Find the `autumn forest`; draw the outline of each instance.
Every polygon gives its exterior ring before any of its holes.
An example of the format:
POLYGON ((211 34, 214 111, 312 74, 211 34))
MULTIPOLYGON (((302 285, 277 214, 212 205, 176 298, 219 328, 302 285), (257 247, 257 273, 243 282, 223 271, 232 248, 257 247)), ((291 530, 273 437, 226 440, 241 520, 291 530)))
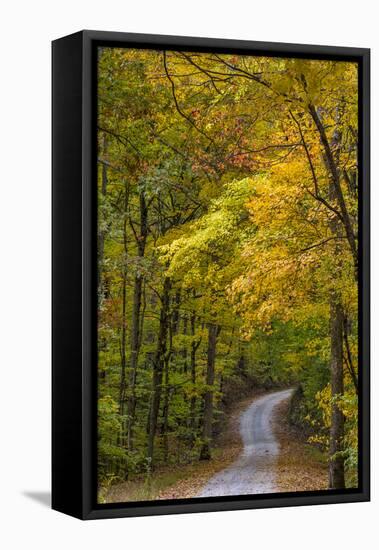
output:
MULTIPOLYGON (((271 469, 255 492, 356 488, 358 481, 358 96, 358 67, 352 62, 145 49, 98 48, 98 498, 100 503, 200 496, 214 477, 234 466, 244 447, 253 453, 260 430, 267 445, 258 470, 271 469), (271 417, 268 425, 249 424, 248 414, 257 415, 258 408, 271 417), (243 432, 254 430, 252 446, 243 432), (303 457, 293 472, 296 455, 303 457)), ((252 485, 257 462, 243 463, 252 485)), ((208 495, 224 494, 219 488, 208 495)))

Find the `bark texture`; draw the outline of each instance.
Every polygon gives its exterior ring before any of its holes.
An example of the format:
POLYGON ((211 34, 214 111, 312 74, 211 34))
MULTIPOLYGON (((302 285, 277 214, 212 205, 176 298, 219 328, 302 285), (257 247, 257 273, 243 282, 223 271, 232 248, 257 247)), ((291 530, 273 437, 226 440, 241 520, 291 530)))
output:
POLYGON ((213 396, 214 390, 213 388, 215 376, 215 368, 216 348, 218 329, 217 325, 211 322, 208 326, 208 338, 207 361, 206 383, 207 387, 204 397, 203 429, 203 444, 200 453, 200 460, 209 460, 211 457, 211 449, 210 445, 212 436, 213 408, 213 396))

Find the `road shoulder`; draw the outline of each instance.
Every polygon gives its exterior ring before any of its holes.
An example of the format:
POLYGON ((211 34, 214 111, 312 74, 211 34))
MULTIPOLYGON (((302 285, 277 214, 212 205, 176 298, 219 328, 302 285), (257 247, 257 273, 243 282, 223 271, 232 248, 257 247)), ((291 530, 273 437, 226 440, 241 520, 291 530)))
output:
POLYGON ((278 492, 288 492, 311 491, 323 490, 328 488, 328 469, 326 457, 315 446, 308 443, 297 428, 292 426, 288 423, 290 400, 286 400, 277 407, 274 413, 273 429, 274 433, 280 444, 280 451, 278 455, 276 466, 276 483, 278 492), (283 419, 288 419, 284 423, 283 419))

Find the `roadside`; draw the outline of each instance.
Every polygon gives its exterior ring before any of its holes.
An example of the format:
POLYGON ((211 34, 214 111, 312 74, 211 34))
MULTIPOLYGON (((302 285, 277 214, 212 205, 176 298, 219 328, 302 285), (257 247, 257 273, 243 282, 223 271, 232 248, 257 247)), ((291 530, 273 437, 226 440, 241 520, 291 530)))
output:
POLYGON ((226 429, 215 438, 211 461, 198 461, 185 465, 162 467, 156 470, 151 478, 124 482, 111 486, 107 491, 103 491, 103 502, 110 503, 145 500, 165 500, 195 497, 208 480, 235 461, 240 454, 243 447, 239 427, 240 414, 257 398, 266 392, 263 390, 256 390, 248 397, 230 406, 226 414, 228 419, 226 429))
POLYGON ((241 437, 239 424, 241 415, 245 409, 249 407, 253 401, 265 392, 261 390, 240 401, 232 406, 229 411, 229 420, 226 429, 215 439, 212 459, 209 461, 202 461, 194 464, 191 474, 181 480, 175 485, 161 492, 158 498, 163 499, 192 498, 198 496, 199 492, 214 475, 223 470, 234 462, 242 452, 243 444, 241 437))
POLYGON ((273 430, 280 444, 280 452, 277 459, 276 470, 276 483, 278 492, 293 492, 319 490, 323 490, 328 489, 328 468, 326 456, 316 447, 306 442, 299 430, 295 427, 290 425, 288 421, 289 413, 290 399, 279 405, 274 412, 273 430))
MULTIPOLYGON (((211 461, 199 461, 183 465, 171 465, 157 469, 149 479, 142 476, 138 479, 113 485, 103 494, 103 502, 112 503, 137 501, 183 499, 196 497, 212 478, 236 461, 241 455, 243 447, 240 430, 241 415, 258 399, 270 392, 257 390, 248 397, 230 406, 225 416, 227 420, 225 430, 215 438, 211 461)), ((288 423, 290 399, 287 399, 275 407, 272 416, 271 429, 280 447, 280 451, 271 467, 274 479, 275 492, 293 492, 328 489, 328 470, 326 458, 316 447, 307 443, 298 429, 288 423)))

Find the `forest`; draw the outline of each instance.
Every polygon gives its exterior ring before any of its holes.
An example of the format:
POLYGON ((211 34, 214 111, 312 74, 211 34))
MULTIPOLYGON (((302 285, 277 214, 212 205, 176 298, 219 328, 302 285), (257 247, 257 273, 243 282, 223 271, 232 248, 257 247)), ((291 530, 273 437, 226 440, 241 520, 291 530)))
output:
POLYGON ((299 429, 307 444, 318 449, 326 459, 329 489, 357 487, 358 449, 358 70, 357 63, 327 60, 268 57, 218 53, 111 48, 98 48, 98 481, 100 502, 109 486, 128 481, 144 484, 162 470, 189 464, 206 464, 213 460, 216 435, 222 431, 231 405, 256 388, 267 391, 277 388, 294 388, 289 421, 299 429))

